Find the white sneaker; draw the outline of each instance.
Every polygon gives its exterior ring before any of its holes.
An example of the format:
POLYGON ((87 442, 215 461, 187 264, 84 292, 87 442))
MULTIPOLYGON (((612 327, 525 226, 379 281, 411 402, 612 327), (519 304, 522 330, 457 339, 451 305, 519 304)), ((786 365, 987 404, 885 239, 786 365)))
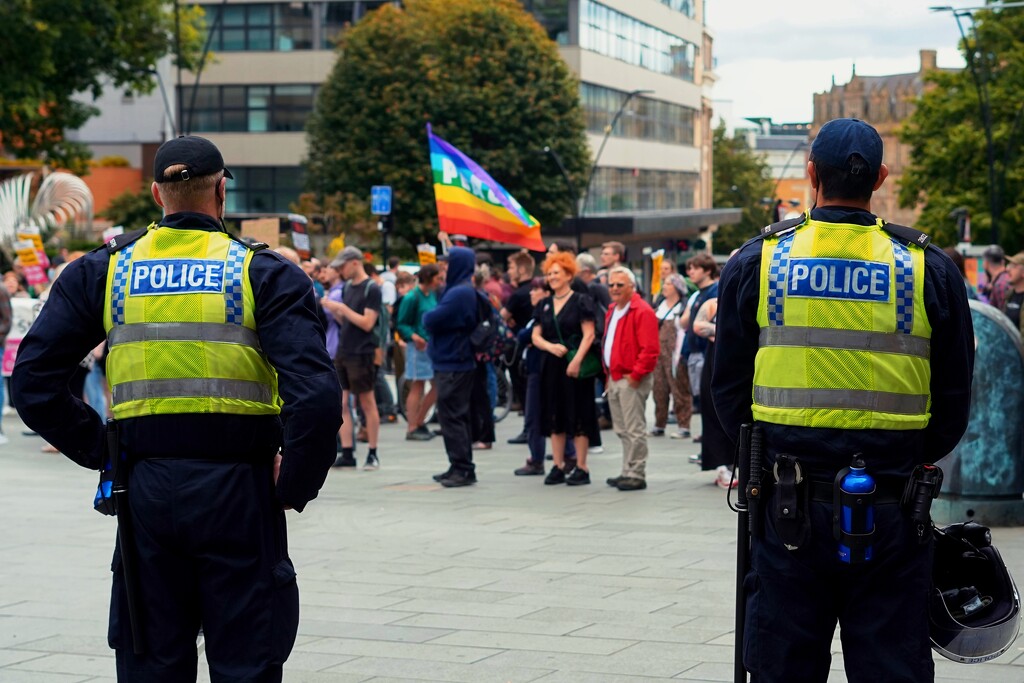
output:
POLYGON ((604 447, 602 446, 596 446, 588 449, 588 453, 596 454, 600 454, 604 453, 604 447))
POLYGON ((16 413, 15 409, 9 405, 5 405, 2 410, 2 414, 6 416, 7 415, 11 415, 16 413))
POLYGON ((715 483, 721 488, 728 490, 729 489, 738 487, 738 479, 732 475, 734 473, 725 466, 720 466, 717 470, 717 475, 715 483))
POLYGON ((669 435, 671 439, 681 439, 690 438, 691 434, 690 429, 683 429, 676 432, 673 432, 669 435))

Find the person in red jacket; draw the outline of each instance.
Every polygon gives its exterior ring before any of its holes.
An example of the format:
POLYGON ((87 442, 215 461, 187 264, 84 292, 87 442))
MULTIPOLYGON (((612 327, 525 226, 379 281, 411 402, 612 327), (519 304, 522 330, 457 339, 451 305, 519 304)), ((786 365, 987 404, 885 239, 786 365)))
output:
POLYGON ((603 361, 608 373, 607 397, 612 416, 613 427, 623 446, 623 462, 621 476, 609 478, 606 483, 623 491, 646 489, 647 431, 645 405, 653 384, 653 373, 659 354, 658 327, 654 311, 636 291, 636 276, 626 267, 616 266, 609 271, 608 287, 613 306, 607 311, 602 348, 603 361))

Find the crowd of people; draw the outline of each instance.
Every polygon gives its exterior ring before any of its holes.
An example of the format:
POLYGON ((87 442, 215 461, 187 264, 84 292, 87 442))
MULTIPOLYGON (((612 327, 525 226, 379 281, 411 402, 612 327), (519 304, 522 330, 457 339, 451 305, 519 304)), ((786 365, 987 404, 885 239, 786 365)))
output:
POLYGON ((673 262, 663 261, 654 286, 655 296, 645 296, 626 262, 626 246, 617 242, 605 242, 596 258, 561 241, 554 241, 540 262, 526 249, 512 253, 502 265, 488 253, 475 252, 442 234, 445 252, 437 261, 407 273, 394 256, 380 273, 357 247, 348 246, 326 265, 315 259, 302 261, 286 247, 278 251, 301 267, 318 287, 328 351, 335 364, 346 410, 354 416, 341 427, 336 468, 358 468, 358 442, 366 443, 365 471, 380 468, 379 428, 401 408, 406 422, 405 440, 426 442, 441 437, 450 466, 433 478, 448 488, 476 483, 473 452, 493 448, 498 369, 507 367, 511 408, 523 418, 523 428, 508 444, 526 446, 527 460, 513 474, 543 477, 544 485, 590 485, 589 454, 603 451, 602 430, 613 430, 623 446, 622 470, 605 482, 622 491, 646 489, 647 438, 691 439, 703 445, 692 461, 713 473, 712 481, 727 489, 734 485, 731 447, 714 418, 708 386, 714 343, 718 264, 710 255, 699 253, 686 260, 684 277, 673 262), (478 325, 492 316, 498 326, 499 350, 476 349, 471 340, 478 325), (695 412, 703 414, 702 433, 693 438, 690 423, 695 412), (647 420, 647 402, 653 393, 655 419, 652 427, 647 420), (395 395, 384 378, 387 370, 395 372, 395 395))

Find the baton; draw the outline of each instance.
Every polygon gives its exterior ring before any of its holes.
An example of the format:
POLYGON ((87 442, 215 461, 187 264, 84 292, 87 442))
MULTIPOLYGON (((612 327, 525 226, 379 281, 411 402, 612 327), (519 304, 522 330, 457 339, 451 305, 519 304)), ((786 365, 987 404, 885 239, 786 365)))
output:
POLYGON ((749 472, 748 467, 738 466, 744 454, 749 454, 752 425, 748 423, 741 425, 734 464, 734 471, 738 471, 739 483, 737 490, 736 510, 738 514, 737 519, 737 563, 736 567, 734 643, 734 683, 747 683, 747 675, 743 663, 743 643, 745 628, 745 616, 746 610, 744 585, 745 577, 749 567, 749 531, 750 527, 749 518, 750 512, 746 489, 749 472))
POLYGON ((118 541, 120 550, 127 605, 134 653, 139 656, 144 653, 142 625, 139 600, 139 581, 135 553, 136 548, 128 495, 128 461, 120 451, 115 420, 107 421, 107 445, 114 468, 114 479, 112 489, 118 523, 118 541))

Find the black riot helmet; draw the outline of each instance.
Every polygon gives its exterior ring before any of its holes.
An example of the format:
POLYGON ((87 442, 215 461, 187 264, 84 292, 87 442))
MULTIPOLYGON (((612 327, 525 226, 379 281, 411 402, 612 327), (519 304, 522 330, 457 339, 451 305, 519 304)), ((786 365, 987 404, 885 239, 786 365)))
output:
POLYGON ((994 659, 1006 651, 1016 638, 1020 624, 1020 599, 1015 585, 997 549, 991 545, 991 534, 988 528, 974 522, 968 522, 934 529, 935 549, 932 592, 929 604, 930 636, 933 649, 946 658, 961 663, 978 663, 994 659))

